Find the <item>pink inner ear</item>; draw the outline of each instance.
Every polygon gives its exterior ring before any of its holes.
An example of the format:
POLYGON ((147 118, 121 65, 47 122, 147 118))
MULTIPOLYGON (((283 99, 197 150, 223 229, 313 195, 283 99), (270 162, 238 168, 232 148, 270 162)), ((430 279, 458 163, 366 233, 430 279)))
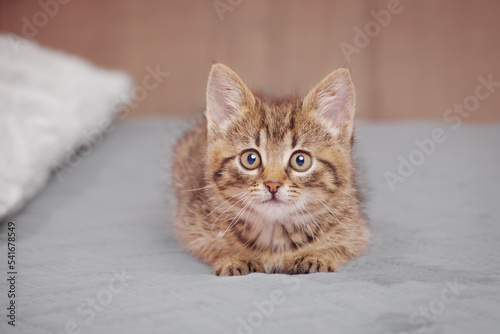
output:
POLYGON ((326 87, 321 90, 317 97, 318 108, 318 112, 326 118, 335 124, 340 125, 350 122, 352 120, 353 112, 353 102, 354 96, 349 83, 336 81, 336 82, 331 83, 326 87))
POLYGON ((229 93, 229 88, 222 88, 216 87, 214 92, 215 98, 215 102, 213 106, 212 115, 217 123, 219 124, 225 120, 229 119, 230 115, 234 112, 231 107, 227 100, 227 98, 223 93, 229 93))

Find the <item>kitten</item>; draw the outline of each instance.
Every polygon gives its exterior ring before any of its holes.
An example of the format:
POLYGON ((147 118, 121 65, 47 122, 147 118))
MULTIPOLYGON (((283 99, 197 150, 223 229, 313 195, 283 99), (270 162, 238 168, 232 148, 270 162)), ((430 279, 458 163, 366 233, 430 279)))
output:
POLYGON ((342 68, 330 74, 302 99, 296 97, 273 99, 252 93, 232 70, 221 64, 214 64, 209 75, 207 91, 207 107, 204 121, 184 135, 175 147, 173 177, 178 204, 176 230, 179 238, 189 251, 213 267, 213 273, 222 276, 243 275, 256 272, 300 274, 336 271, 340 266, 363 251, 368 244, 369 232, 361 210, 352 155, 355 94, 349 71, 342 68))

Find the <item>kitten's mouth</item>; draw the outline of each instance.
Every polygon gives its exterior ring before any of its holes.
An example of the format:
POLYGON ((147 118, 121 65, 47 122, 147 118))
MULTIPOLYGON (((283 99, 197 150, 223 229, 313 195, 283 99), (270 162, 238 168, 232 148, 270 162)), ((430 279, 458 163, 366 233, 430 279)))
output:
POLYGON ((268 204, 278 205, 283 203, 282 201, 274 197, 273 197, 269 199, 264 201, 263 203, 268 204))

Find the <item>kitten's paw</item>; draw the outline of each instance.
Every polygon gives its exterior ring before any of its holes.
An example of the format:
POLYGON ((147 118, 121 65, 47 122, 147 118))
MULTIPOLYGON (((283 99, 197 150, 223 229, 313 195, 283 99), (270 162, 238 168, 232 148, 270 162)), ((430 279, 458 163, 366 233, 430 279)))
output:
POLYGON ((260 272, 265 273, 265 270, 263 266, 260 262, 246 258, 242 258, 238 257, 236 258, 232 257, 228 257, 216 261, 213 267, 214 274, 218 276, 235 276, 246 275, 255 272, 260 272))
POLYGON ((306 274, 318 272, 332 272, 336 271, 337 266, 334 260, 324 255, 317 253, 312 253, 308 254, 303 254, 291 259, 286 267, 286 272, 289 274, 306 274))

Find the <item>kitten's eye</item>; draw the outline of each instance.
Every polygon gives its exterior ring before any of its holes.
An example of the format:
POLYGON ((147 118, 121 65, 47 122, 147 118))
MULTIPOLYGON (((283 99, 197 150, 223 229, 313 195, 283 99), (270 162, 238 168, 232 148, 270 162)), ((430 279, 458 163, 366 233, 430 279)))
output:
POLYGON ((240 158, 240 162, 244 168, 245 167, 247 169, 252 170, 260 166, 261 162, 261 160, 258 152, 254 150, 246 150, 241 154, 240 158))
POLYGON ((290 160, 290 167, 299 172, 303 172, 309 169, 312 163, 312 159, 310 155, 304 152, 298 151, 300 152, 295 152, 292 156, 290 160))

